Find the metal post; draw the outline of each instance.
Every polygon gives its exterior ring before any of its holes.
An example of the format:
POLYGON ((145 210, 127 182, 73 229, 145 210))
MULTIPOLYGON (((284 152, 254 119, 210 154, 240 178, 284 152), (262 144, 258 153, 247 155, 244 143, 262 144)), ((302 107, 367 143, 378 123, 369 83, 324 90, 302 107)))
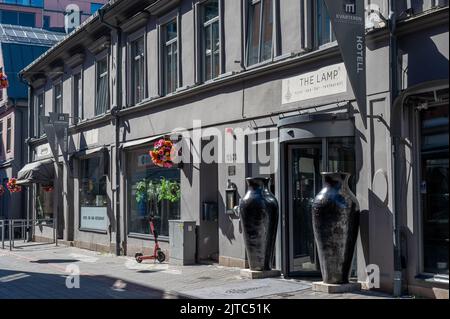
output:
POLYGON ((2 248, 4 251, 4 225, 5 227, 4 223, 4 220, 1 221, 2 234, 1 239, 2 237, 2 248))
POLYGON ((25 224, 25 220, 22 220, 22 238, 24 243, 26 243, 26 235, 25 231, 26 229, 25 224))
POLYGON ((55 219, 54 217, 53 222, 53 237, 55 245, 56 246, 58 246, 57 233, 57 218, 55 219))
POLYGON ((12 251, 12 235, 13 237, 12 232, 12 220, 9 220, 9 235, 10 247, 10 251, 12 251))

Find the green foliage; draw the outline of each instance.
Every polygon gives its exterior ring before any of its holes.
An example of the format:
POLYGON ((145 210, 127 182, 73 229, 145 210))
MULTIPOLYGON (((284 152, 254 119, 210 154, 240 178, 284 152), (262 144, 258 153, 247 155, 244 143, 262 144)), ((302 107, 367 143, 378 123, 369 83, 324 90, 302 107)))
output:
POLYGON ((152 202, 156 201, 160 202, 164 200, 169 201, 173 203, 179 201, 181 197, 181 191, 179 182, 175 181, 171 181, 164 178, 160 178, 162 179, 158 182, 145 179, 141 181, 136 184, 136 202, 148 201, 146 202, 152 201, 152 202))

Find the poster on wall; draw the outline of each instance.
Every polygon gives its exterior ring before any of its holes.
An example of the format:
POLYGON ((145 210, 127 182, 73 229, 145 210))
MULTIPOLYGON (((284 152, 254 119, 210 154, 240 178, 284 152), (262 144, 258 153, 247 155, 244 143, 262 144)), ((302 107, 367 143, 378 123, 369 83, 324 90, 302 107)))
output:
POLYGON ((366 111, 366 56, 365 33, 365 0, 324 0, 331 19, 332 25, 348 74, 360 110, 366 111))
POLYGON ((81 207, 81 215, 80 228, 83 229, 103 231, 107 231, 108 226, 107 207, 81 207))

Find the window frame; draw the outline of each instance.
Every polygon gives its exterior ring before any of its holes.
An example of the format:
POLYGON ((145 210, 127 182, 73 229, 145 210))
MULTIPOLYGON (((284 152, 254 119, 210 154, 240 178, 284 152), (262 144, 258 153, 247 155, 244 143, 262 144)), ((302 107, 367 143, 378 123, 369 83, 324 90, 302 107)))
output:
POLYGON ((42 124, 40 120, 40 116, 39 109, 40 111, 39 102, 39 98, 42 97, 42 100, 43 112, 42 116, 45 116, 45 91, 42 87, 42 89, 37 90, 35 96, 35 105, 34 109, 35 115, 35 128, 34 132, 36 138, 40 138, 44 136, 45 134, 45 129, 44 131, 42 127, 42 134, 40 134, 40 132, 42 124))
POLYGON ((80 66, 73 70, 71 79, 72 89, 72 107, 71 111, 72 121, 72 125, 76 125, 84 121, 84 82, 84 69, 80 66), (76 77, 79 76, 78 93, 76 90, 76 77), (81 91, 81 97, 80 94, 80 89, 81 91), (77 104, 78 101, 78 106, 77 104))
POLYGON ((0 121, 0 159, 3 160, 5 155, 4 148, 5 145, 3 144, 4 128, 4 121, 2 118, 0 121))
POLYGON ((58 113, 64 113, 64 106, 63 102, 64 97, 63 90, 63 83, 62 79, 57 79, 53 84, 52 93, 53 91, 53 112, 58 113), (60 86, 60 92, 61 108, 60 112, 58 112, 57 105, 57 100, 58 96, 56 94, 56 87, 60 86))
POLYGON ((158 32, 159 52, 158 50, 159 58, 159 92, 160 96, 164 96, 168 95, 173 94, 182 87, 181 70, 181 55, 182 51, 181 42, 181 23, 180 12, 178 8, 164 16, 157 21, 158 32), (176 39, 177 47, 177 70, 176 74, 177 78, 176 83, 176 89, 172 92, 168 93, 166 89, 166 70, 165 47, 167 43, 173 44, 176 41, 173 39, 167 42, 165 40, 165 34, 167 25, 172 22, 175 22, 177 25, 177 35, 176 39))
POLYGON ((129 35, 127 39, 127 79, 128 105, 133 106, 140 103, 145 100, 148 96, 149 92, 148 87, 148 60, 147 45, 148 43, 146 29, 145 27, 129 35), (143 64, 143 81, 144 81, 143 85, 144 91, 142 100, 136 103, 136 98, 134 95, 133 80, 134 76, 133 61, 131 60, 136 57, 132 57, 133 53, 133 43, 142 39, 144 43, 143 64))
POLYGON ((12 128, 13 124, 12 117, 11 115, 7 117, 6 122, 7 123, 6 128, 6 154, 10 154, 12 150, 11 148, 12 146, 12 128))
MULTIPOLYGON (((312 38, 313 40, 313 48, 316 50, 328 47, 335 45, 336 42, 337 44, 337 40, 334 34, 334 31, 331 20, 330 18, 330 41, 321 44, 320 41, 319 28, 318 5, 318 1, 324 1, 322 0, 313 0, 312 5, 312 29, 311 27, 313 34, 312 38)), ((326 8, 325 3, 323 3, 324 9, 325 7, 326 14, 330 15, 329 14, 326 8)))
POLYGON ((111 104, 110 91, 111 87, 110 82, 110 57, 109 53, 106 49, 104 52, 98 54, 95 58, 95 88, 94 111, 94 118, 104 116, 111 108, 111 104), (98 99, 99 78, 100 79, 98 72, 98 66, 101 61, 106 60, 107 70, 106 74, 107 80, 107 104, 106 109, 103 113, 97 114, 96 114, 98 99))
MULTIPOLYGON (((204 15, 204 6, 209 0, 203 0, 195 3, 195 13, 197 18, 196 29, 196 49, 198 50, 198 54, 196 54, 197 61, 196 72, 197 72, 196 79, 197 83, 206 83, 211 82, 220 77, 224 72, 224 62, 223 64, 224 55, 223 48, 224 50, 223 27, 223 0, 218 0, 218 15, 214 18, 205 22, 204 15), (205 49, 206 45, 205 28, 212 26, 212 25, 218 22, 219 42, 219 71, 218 75, 207 80, 206 73, 206 58, 205 49)), ((213 61, 210 62, 213 66, 213 61)))
POLYGON ((278 10, 278 4, 277 0, 272 0, 272 25, 272 44, 271 57, 266 60, 261 60, 262 50, 264 23, 263 24, 264 10, 264 0, 242 0, 244 9, 243 16, 244 16, 243 23, 243 29, 245 32, 243 47, 244 55, 244 62, 245 68, 249 69, 257 67, 274 61, 276 54, 277 56, 278 47, 277 43, 278 39, 277 34, 278 26, 277 28, 278 22, 277 18, 278 10), (249 64, 249 38, 250 24, 249 26, 250 16, 250 5, 254 5, 258 3, 261 3, 259 30, 258 58, 258 62, 253 64, 249 64))

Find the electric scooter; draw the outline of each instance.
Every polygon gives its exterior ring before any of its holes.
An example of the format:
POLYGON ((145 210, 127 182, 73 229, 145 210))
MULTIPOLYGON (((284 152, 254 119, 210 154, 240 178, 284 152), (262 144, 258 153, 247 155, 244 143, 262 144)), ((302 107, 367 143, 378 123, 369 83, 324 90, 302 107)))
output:
POLYGON ((156 260, 160 263, 163 263, 166 259, 166 257, 164 253, 161 249, 159 245, 157 231, 155 230, 154 223, 154 216, 150 216, 150 228, 153 235, 154 235, 155 245, 152 256, 145 256, 141 253, 136 253, 135 258, 138 263, 142 263, 145 260, 156 260))

